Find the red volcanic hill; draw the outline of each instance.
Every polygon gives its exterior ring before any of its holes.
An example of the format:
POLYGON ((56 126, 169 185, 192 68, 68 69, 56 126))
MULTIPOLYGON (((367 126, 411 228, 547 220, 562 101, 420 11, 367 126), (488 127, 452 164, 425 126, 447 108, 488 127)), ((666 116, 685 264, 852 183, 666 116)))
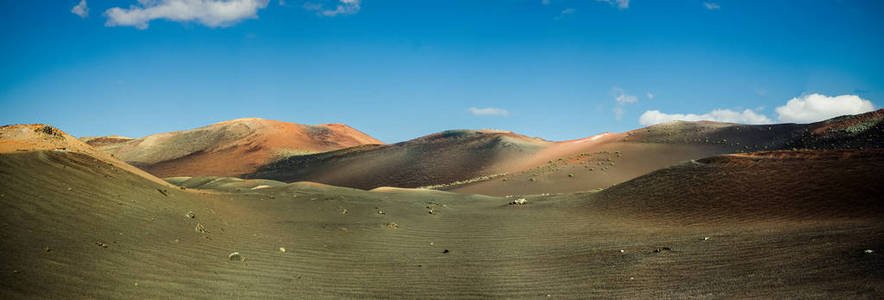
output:
POLYGON ((212 176, 233 176, 252 172, 261 166, 292 155, 300 155, 333 150, 367 144, 383 144, 382 142, 346 125, 333 124, 306 125, 255 118, 246 118, 222 122, 204 127, 189 130, 157 134, 135 139, 112 137, 86 138, 86 142, 127 162, 160 177, 211 175, 212 176))

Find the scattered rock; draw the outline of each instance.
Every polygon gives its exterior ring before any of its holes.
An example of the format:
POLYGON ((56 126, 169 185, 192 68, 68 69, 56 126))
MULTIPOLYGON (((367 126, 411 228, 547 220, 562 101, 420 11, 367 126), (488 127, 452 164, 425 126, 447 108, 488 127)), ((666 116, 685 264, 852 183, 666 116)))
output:
POLYGON ((192 218, 191 219, 195 218, 195 213, 194 215, 193 211, 188 211, 185 216, 188 218, 192 218))
POLYGON ((341 210, 341 214, 343 215, 347 215, 349 212, 346 208, 342 208, 341 210))
POLYGON ((663 247, 661 248, 657 248, 652 251, 655 253, 659 253, 665 251, 671 251, 671 248, 667 247, 663 247))
POLYGON ((621 253, 625 253, 625 250, 621 249, 620 252, 621 253))
POLYGON ((445 249, 441 252, 444 254, 446 254, 450 252, 448 249, 445 249))
POLYGON ((104 248, 108 248, 109 245, 99 241, 100 242, 96 242, 95 244, 100 247, 104 248))
POLYGON ((38 133, 42 133, 42 134, 60 137, 64 137, 63 136, 60 131, 50 126, 41 126, 43 127, 36 128, 34 131, 38 133))
POLYGON ((199 223, 197 223, 197 225, 195 227, 195 231, 199 233, 207 233, 206 228, 203 224, 199 223))
POLYGON ((434 210, 430 209, 429 211, 428 209, 428 214, 434 214, 434 210))
POLYGON ((519 198, 509 203, 509 205, 525 205, 527 202, 528 201, 524 198, 519 198))
POLYGON ((47 246, 44 246, 43 248, 44 252, 49 252, 53 251, 53 249, 47 246))
POLYGON ((279 247, 279 251, 282 253, 286 253, 286 248, 282 247, 279 247))
POLYGON ((238 252, 233 252, 228 255, 229 262, 230 261, 234 261, 241 262, 245 261, 245 258, 238 252))
POLYGON ((161 189, 157 188, 156 190, 163 195, 163 196, 168 197, 168 191, 164 189, 161 189))
POLYGON ((710 239, 708 236, 706 237, 704 237, 703 240, 705 241, 710 239))
POLYGON ((864 253, 867 254, 873 254, 874 252, 874 251, 870 249, 868 249, 864 250, 864 253))
POLYGON ((398 229, 399 227, 400 226, 396 223, 387 223, 386 226, 387 228, 392 229, 398 229))

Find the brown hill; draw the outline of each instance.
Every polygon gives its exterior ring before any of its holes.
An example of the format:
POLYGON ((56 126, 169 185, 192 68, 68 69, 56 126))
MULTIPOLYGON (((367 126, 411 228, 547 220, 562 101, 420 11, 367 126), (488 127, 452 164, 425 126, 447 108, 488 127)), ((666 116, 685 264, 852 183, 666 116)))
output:
POLYGON ((361 146, 335 151, 310 155, 294 156, 263 166, 253 173, 244 177, 270 179, 288 182, 301 181, 310 181, 339 186, 369 189, 383 186, 406 187, 415 187, 448 183, 460 180, 511 171, 511 162, 522 160, 547 147, 553 143, 536 138, 532 138, 504 131, 486 130, 450 130, 391 145, 377 145, 361 146))
POLYGON ((447 186, 440 189, 462 193, 475 193, 491 195, 506 195, 575 192, 607 187, 677 163, 713 155, 784 149, 861 149, 884 148, 884 109, 863 114, 835 118, 817 123, 801 124, 748 125, 712 122, 670 122, 619 134, 604 134, 580 140, 559 142, 519 162, 512 162, 515 170, 506 175, 491 179, 447 186))
POLYGON ((107 146, 115 144, 124 143, 133 140, 132 138, 121 136, 111 135, 113 136, 99 136, 81 137, 78 139, 89 145, 96 147, 107 146))
POLYGON ((111 137, 93 138, 86 141, 96 145, 100 149, 160 177, 191 176, 205 175, 218 176, 232 176, 252 172, 260 166, 288 156, 327 151, 366 144, 381 144, 383 143, 361 132, 343 124, 302 125, 293 123, 253 118, 248 118, 222 122, 196 129, 151 135, 146 137, 129 140, 111 137))
POLYGON ((64 153, 80 153, 102 162, 111 168, 116 167, 165 186, 170 186, 166 182, 144 171, 134 167, 108 154, 103 152, 52 126, 41 124, 32 124, 28 125, 9 125, 0 127, 0 154, 9 153, 22 153, 40 151, 50 151, 64 153))

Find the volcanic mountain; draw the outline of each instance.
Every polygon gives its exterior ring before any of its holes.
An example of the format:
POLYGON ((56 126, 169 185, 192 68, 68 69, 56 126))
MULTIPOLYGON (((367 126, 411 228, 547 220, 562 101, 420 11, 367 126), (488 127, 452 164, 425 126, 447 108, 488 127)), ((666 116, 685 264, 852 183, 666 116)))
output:
POLYGON ((492 130, 450 130, 391 145, 368 145, 309 155, 292 156, 261 167, 255 172, 244 177, 270 179, 288 182, 299 181, 310 181, 339 186, 369 189, 384 186, 404 187, 409 188, 437 184, 443 184, 465 179, 494 174, 508 171, 509 162, 522 160, 551 145, 553 143, 537 138, 533 138, 506 131, 492 130))
POLYGON ((714 155, 784 149, 852 149, 884 147, 884 109, 859 115, 845 116, 810 124, 749 125, 703 121, 697 122, 675 121, 622 133, 605 133, 577 140, 552 142, 503 131, 454 130, 434 134, 397 144, 361 146, 318 154, 294 156, 265 165, 244 177, 286 181, 312 181, 339 186, 369 189, 385 186, 413 188, 424 187, 457 192, 491 195, 507 195, 575 192, 607 187, 673 164, 714 155))
POLYGON ((123 137, 110 137, 86 138, 86 142, 127 162, 160 177, 211 175, 216 176, 231 176, 253 172, 259 167, 285 157, 333 150, 367 144, 383 144, 382 142, 346 125, 334 124, 304 125, 256 118, 246 118, 217 123, 209 126, 189 130, 156 134, 136 139, 130 139, 123 137))

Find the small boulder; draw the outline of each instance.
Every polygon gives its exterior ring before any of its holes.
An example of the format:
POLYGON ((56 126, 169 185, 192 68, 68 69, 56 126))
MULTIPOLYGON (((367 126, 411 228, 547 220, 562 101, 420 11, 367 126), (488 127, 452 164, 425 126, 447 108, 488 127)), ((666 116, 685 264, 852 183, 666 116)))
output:
POLYGON ((246 259, 238 252, 233 252, 228 255, 228 257, 229 261, 233 261, 240 262, 244 261, 246 259))

